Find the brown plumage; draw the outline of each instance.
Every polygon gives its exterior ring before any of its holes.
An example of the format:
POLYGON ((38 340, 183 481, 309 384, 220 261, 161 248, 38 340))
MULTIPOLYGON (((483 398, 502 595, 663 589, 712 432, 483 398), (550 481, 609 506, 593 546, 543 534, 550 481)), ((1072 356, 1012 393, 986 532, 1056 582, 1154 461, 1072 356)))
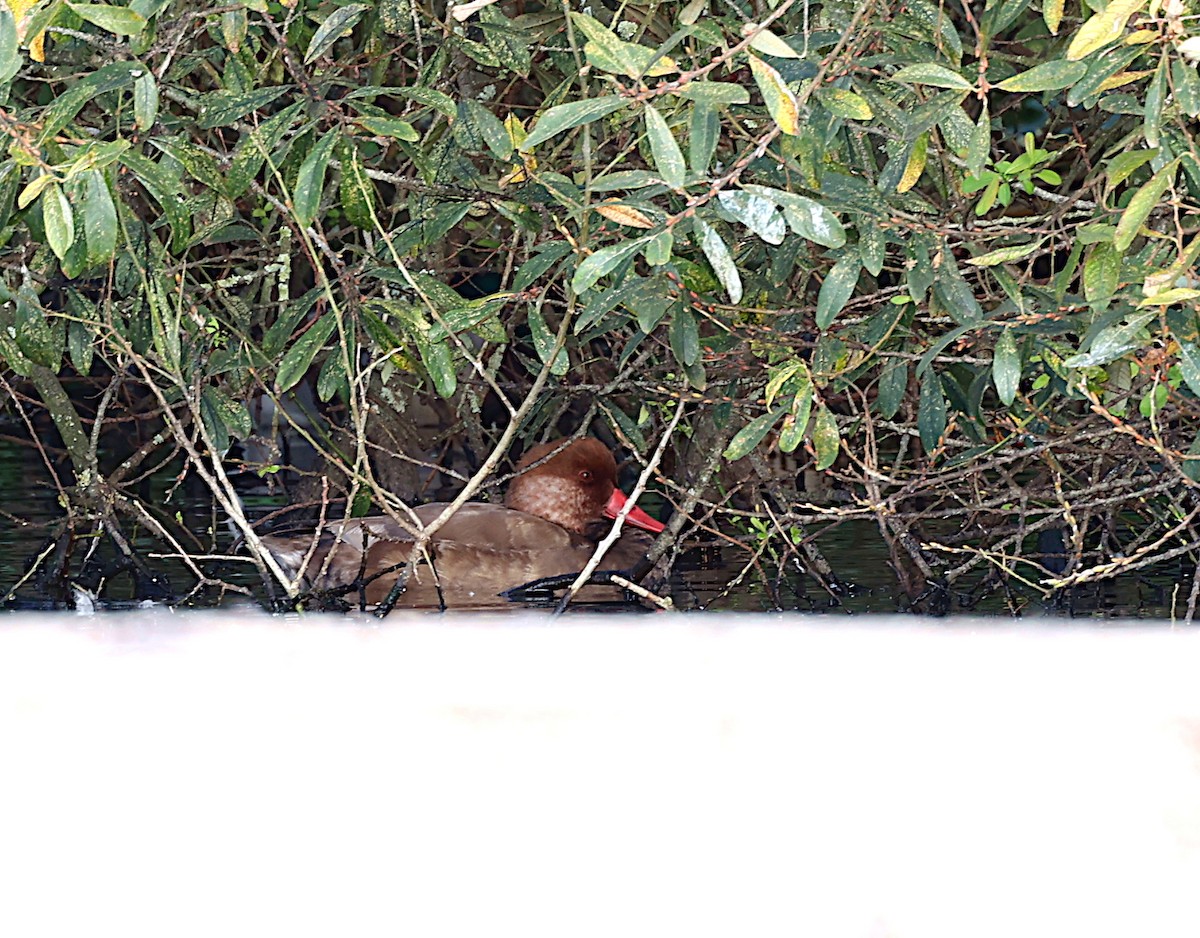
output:
MULTIPOLYGON (((596 543, 607 531, 626 498, 617 487, 616 463, 611 452, 598 440, 587 438, 568 443, 560 440, 534 447, 521 459, 502 505, 467 503, 433 536, 428 548, 441 594, 426 560, 418 564, 398 605, 411 608, 474 607, 506 604, 500 592, 537 579, 579 572, 592 556, 596 543)), ((318 591, 353 586, 343 597, 349 602, 381 603, 409 558, 413 536, 390 517, 372 517, 328 524, 318 533, 295 536, 265 536, 261 541, 285 570, 295 577, 316 538, 317 545, 305 567, 304 586, 318 591)), ((635 507, 621 536, 602 560, 601 570, 629 570, 643 557, 651 539, 628 525, 660 532, 664 526, 635 507)), ((616 588, 589 587, 577 597, 583 602, 618 598, 616 588)), ((433 522, 447 505, 435 502, 414 509, 423 526, 433 522)))

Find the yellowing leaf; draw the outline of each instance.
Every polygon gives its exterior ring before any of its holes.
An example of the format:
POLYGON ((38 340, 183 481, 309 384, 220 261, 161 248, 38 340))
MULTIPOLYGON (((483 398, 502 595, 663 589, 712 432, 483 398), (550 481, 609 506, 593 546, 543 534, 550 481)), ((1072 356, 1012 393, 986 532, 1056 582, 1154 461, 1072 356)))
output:
POLYGON ((926 163, 929 134, 927 132, 920 135, 913 146, 900 181, 897 186, 897 192, 903 193, 911 190, 923 173, 926 163))
POLYGON ((655 224, 649 217, 642 212, 634 208, 615 201, 609 201, 593 206, 594 210, 607 219, 626 226, 644 229, 654 228, 655 224))
POLYGON ((750 55, 749 59, 753 75, 758 86, 763 95, 767 109, 783 133, 793 136, 799 135, 799 111, 796 98, 778 71, 755 56, 750 55))
POLYGON ((1155 74, 1155 70, 1148 70, 1132 72, 1120 72, 1107 78, 1099 85, 1096 93, 1098 94, 1129 83, 1155 74))
POLYGON ((754 34, 749 43, 750 47, 763 54, 779 58, 799 58, 799 54, 794 50, 782 39, 767 29, 760 29, 756 24, 748 23, 743 28, 743 35, 749 35, 754 34))
POLYGON ((1093 15, 1078 31, 1068 47, 1066 59, 1070 61, 1080 60, 1101 47, 1120 38, 1130 17, 1144 8, 1148 0, 1112 0, 1105 9, 1093 15))
POLYGON ((1054 35, 1057 35, 1064 9, 1064 0, 1043 0, 1043 18, 1049 32, 1054 35))

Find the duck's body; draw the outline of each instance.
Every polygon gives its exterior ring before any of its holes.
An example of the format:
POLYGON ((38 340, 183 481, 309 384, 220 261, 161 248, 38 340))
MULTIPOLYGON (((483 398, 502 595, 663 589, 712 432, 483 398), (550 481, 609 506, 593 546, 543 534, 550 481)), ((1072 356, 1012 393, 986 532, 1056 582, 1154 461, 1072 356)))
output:
MULTIPOLYGON (((613 517, 625 499, 616 487, 616 464, 611 453, 597 440, 585 439, 568 444, 558 441, 533 448, 519 464, 503 505, 466 503, 435 533, 427 548, 428 557, 417 564, 398 605, 411 608, 474 607, 505 604, 504 591, 541 578, 578 573, 593 555, 597 540, 607 532, 606 512, 613 517)), ((312 590, 344 590, 347 602, 377 604, 386 597, 410 557, 414 536, 392 518, 372 517, 328 524, 318 533, 289 537, 267 536, 261 540, 282 567, 294 577, 303 569, 303 585, 312 590)), ((604 558, 603 570, 629 570, 641 559, 652 539, 627 527, 604 558)), ((448 505, 434 502, 414 509, 423 527, 437 519, 448 505)), ((581 602, 619 598, 616 588, 589 587, 578 595, 581 602)), ((628 521, 649 530, 661 530, 663 526, 635 508, 628 521)))

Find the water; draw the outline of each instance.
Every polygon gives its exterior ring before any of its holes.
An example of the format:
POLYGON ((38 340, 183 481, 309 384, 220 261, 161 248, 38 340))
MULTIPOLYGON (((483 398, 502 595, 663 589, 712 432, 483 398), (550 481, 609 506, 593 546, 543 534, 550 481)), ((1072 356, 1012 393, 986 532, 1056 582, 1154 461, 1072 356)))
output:
MULTIPOLYGON (((831 593, 806 576, 795 558, 765 552, 755 564, 748 563, 751 555, 726 545, 712 545, 685 553, 667 590, 679 607, 731 611, 797 610, 836 615, 890 613, 909 609, 912 603, 901 594, 876 524, 868 521, 841 522, 815 541, 845 590, 831 593)), ((24 579, 35 558, 49 549, 63 517, 54 480, 38 453, 9 439, 0 439, 0 485, 6 496, 0 515, 6 530, 0 544, 0 595, 9 596, 8 608, 69 608, 75 600, 69 589, 56 590, 36 577, 24 579)), ((958 583, 948 601, 950 610, 1003 616, 1114 617, 1180 618, 1184 614, 1191 573, 1178 565, 1078 589, 1053 603, 1016 584, 1011 591, 976 596, 983 572, 958 583)), ((186 545, 194 553, 224 557, 236 549, 235 534, 193 477, 176 486, 171 473, 159 473, 152 482, 144 483, 137 495, 182 539, 188 532, 195 538, 186 545)), ((195 607, 221 605, 241 596, 217 589, 205 589, 188 596, 196 578, 141 528, 133 524, 125 528, 148 568, 170 586, 170 595, 195 607)), ((146 598, 165 598, 155 585, 123 572, 105 578, 101 599, 111 607, 122 608, 146 598)), ((255 569, 245 562, 221 560, 202 563, 204 572, 250 592, 260 603, 267 596, 255 569)), ((259 488, 245 493, 246 512, 254 520, 285 506, 284 494, 259 488)), ((118 558, 107 538, 100 538, 92 557, 103 564, 113 564, 118 558)), ((77 543, 73 573, 78 578, 81 560, 93 545, 77 543)))

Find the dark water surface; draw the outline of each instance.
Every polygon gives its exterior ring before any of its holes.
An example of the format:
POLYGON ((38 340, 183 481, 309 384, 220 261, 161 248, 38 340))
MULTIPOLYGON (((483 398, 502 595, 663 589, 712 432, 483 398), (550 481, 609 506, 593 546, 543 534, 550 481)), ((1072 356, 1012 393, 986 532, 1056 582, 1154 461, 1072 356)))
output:
MULTIPOLYGON (((725 546, 685 553, 670 591, 678 607, 733 611, 793 610, 839 614, 898 612, 911 608, 889 564, 888 551, 872 521, 847 522, 820 536, 816 544, 847 591, 832 596, 801 571, 795 560, 772 558, 769 552, 761 556, 758 567, 747 567, 749 553, 725 546)), ((74 604, 71 594, 51 591, 35 577, 25 577, 37 557, 48 549, 63 516, 56 484, 38 452, 0 436, 0 531, 0 590, 8 608, 65 608, 74 604)), ((1009 591, 973 597, 983 572, 958 583, 948 603, 951 612, 970 606, 975 614, 1102 618, 1179 618, 1184 615, 1192 570, 1176 565, 1139 576, 1133 575, 1078 589, 1071 595, 1052 602, 1017 584, 1009 591)), ((178 518, 197 539, 189 548, 197 553, 228 554, 236 540, 222 514, 214 512, 203 486, 186 482, 168 488, 162 472, 137 494, 166 518, 178 518)), ((195 578, 176 561, 164 556, 170 550, 132 526, 128 531, 146 563, 168 583, 176 600, 191 590, 195 578)), ((202 565, 214 576, 250 589, 261 603, 266 595, 252 565, 226 560, 202 565)), ((125 572, 105 581, 102 598, 119 606, 144 598, 147 588, 125 572)), ((286 505, 285 496, 257 488, 243 494, 247 514, 254 520, 286 505)), ((234 597, 210 590, 188 597, 187 605, 205 607, 224 604, 234 597)), ((95 547, 102 558, 114 556, 107 540, 95 547)), ((75 573, 89 545, 76 545, 75 573)))

